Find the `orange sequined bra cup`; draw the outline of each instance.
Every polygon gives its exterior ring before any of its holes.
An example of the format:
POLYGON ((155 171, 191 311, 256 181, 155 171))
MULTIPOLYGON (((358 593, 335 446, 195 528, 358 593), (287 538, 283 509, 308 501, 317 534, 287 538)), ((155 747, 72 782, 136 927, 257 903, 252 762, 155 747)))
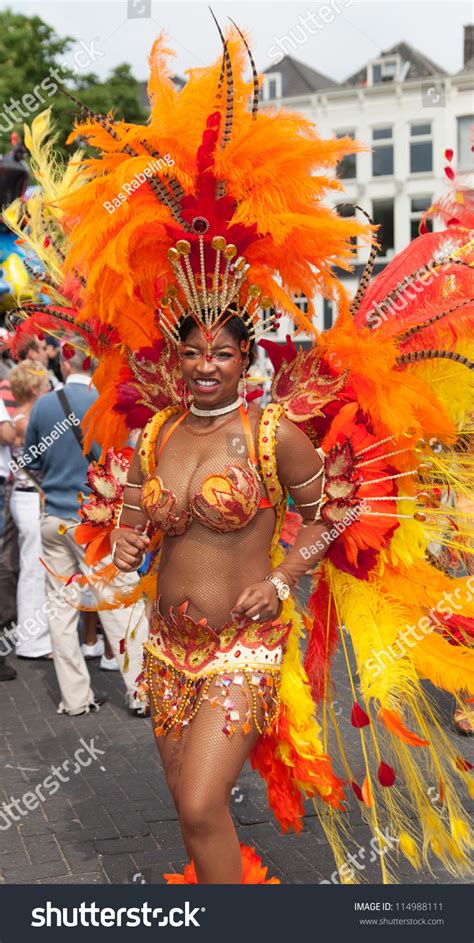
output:
MULTIPOLYGON (((188 508, 177 511, 177 499, 173 491, 164 487, 162 479, 154 472, 146 476, 141 492, 141 503, 152 524, 168 536, 179 536, 184 534, 194 519, 214 531, 224 533, 245 527, 253 518, 259 509, 272 507, 269 500, 261 495, 261 486, 254 444, 247 413, 240 407, 240 413, 247 443, 249 458, 247 465, 228 465, 222 473, 212 474, 205 478, 199 491, 191 498, 188 508)), ((164 436, 156 457, 157 463, 173 431, 190 414, 188 410, 173 423, 164 436)))

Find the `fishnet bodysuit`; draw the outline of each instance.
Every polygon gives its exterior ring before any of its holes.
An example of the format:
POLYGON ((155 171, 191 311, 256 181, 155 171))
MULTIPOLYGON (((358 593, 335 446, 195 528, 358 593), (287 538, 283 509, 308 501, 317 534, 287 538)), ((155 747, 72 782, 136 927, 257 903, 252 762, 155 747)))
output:
MULTIPOLYGON (((165 536, 161 553, 158 583, 160 598, 160 610, 165 616, 170 606, 180 605, 185 599, 189 601, 188 613, 197 620, 205 616, 212 627, 218 630, 230 617, 230 612, 242 590, 251 584, 264 579, 270 568, 269 554, 276 513, 272 508, 260 509, 245 527, 224 533, 215 531, 194 519, 181 537, 165 536)), ((165 488, 171 489, 176 497, 177 511, 187 509, 191 499, 200 489, 206 476, 222 474, 227 466, 241 465, 247 467, 248 450, 240 415, 238 411, 221 418, 218 426, 202 431, 192 427, 186 419, 173 431, 158 461, 157 470, 165 488)), ((256 445, 257 439, 257 426, 261 411, 255 407, 248 412, 256 445)), ((168 427, 173 424, 171 419, 162 429, 157 444, 158 449, 168 427)), ((262 497, 267 497, 262 485, 262 497)))
MULTIPOLYGON (((199 883, 241 883, 241 861, 238 841, 229 810, 229 798, 241 769, 259 734, 254 724, 248 734, 238 727, 230 738, 223 732, 221 711, 212 708, 212 695, 218 695, 218 679, 213 679, 207 695, 194 718, 177 739, 173 732, 156 737, 168 784, 179 814, 186 849, 195 862, 199 883)), ((276 515, 272 508, 263 508, 241 529, 217 533, 194 519, 181 536, 164 536, 159 568, 158 589, 162 614, 188 600, 188 612, 196 621, 204 616, 216 631, 229 620, 231 611, 240 593, 249 586, 262 580, 270 571, 270 547, 276 515)), ((222 474, 228 465, 247 465, 248 451, 239 411, 224 417, 207 429, 194 427, 185 419, 172 433, 159 458, 156 471, 163 483, 176 496, 176 511, 186 510, 207 476, 222 474)), ((297 428, 285 419, 281 425, 277 452, 279 473, 284 484, 299 483, 312 475, 321 466, 313 446, 297 428)), ((297 547, 286 558, 283 572, 290 583, 295 583, 308 567, 297 547)), ((294 493, 300 500, 311 502, 319 498, 321 484, 317 481, 294 493)), ((247 697, 244 685, 231 684, 235 706, 244 714, 247 697)), ((255 447, 261 410, 251 405, 249 415, 255 447)), ((123 522, 130 525, 143 523, 143 513, 128 510, 123 522)), ((136 455, 131 465, 129 481, 139 481, 142 477, 136 455)), ((303 539, 306 543, 316 539, 319 525, 311 525, 303 539)), ((156 446, 158 452, 163 437, 174 420, 170 419, 162 428, 156 446)), ((262 724, 262 711, 260 704, 257 709, 258 725, 262 724)), ((150 698, 153 719, 158 720, 158 713, 150 698)), ((310 507, 301 514, 309 519, 314 515, 310 507)), ((262 484, 262 497, 267 496, 262 484)))

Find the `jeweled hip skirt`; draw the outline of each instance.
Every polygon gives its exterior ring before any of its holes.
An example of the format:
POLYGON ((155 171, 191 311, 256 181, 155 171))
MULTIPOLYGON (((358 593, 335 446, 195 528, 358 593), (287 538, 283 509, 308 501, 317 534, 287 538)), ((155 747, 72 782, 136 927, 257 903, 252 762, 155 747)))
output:
POLYGON ((220 707, 224 713, 222 731, 230 737, 238 728, 245 734, 254 726, 260 734, 271 731, 279 712, 280 669, 290 625, 276 621, 262 623, 244 619, 227 623, 218 631, 214 630, 204 618, 197 621, 187 614, 187 601, 175 609, 171 607, 166 617, 159 612, 159 596, 153 607, 150 622, 150 635, 144 646, 143 672, 137 682, 141 699, 150 706, 156 735, 170 734, 178 738, 196 715, 203 702, 207 701, 211 707, 220 707), (240 692, 245 692, 245 707, 242 696, 240 692))

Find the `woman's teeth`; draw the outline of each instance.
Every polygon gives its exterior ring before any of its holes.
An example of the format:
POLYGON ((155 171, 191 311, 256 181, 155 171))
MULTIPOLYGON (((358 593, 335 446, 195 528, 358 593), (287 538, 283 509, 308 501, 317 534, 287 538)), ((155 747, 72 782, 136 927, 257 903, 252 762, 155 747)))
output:
POLYGON ((209 387, 218 385, 218 381, 216 380, 205 380, 199 379, 195 381, 196 385, 209 387))

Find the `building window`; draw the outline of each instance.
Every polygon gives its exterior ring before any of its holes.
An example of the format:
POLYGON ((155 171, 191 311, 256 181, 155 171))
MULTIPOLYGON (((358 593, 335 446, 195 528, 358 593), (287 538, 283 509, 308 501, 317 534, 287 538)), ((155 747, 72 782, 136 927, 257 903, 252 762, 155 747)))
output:
POLYGON ((419 123, 411 125, 410 150, 410 173, 431 172, 433 168, 432 145, 432 134, 431 123, 419 123))
POLYGON ((394 167, 394 155, 392 133, 392 126, 374 128, 372 131, 373 148, 372 153, 372 176, 384 176, 393 175, 394 167))
POLYGON ((457 146, 457 167, 459 171, 473 171, 474 157, 472 150, 472 146, 474 143, 474 115, 465 115, 457 118, 458 139, 457 146))
MULTIPOLYGON (((295 296, 293 296, 292 299, 297 308, 304 314, 307 315, 308 311, 308 301, 307 297, 303 294, 295 296)), ((293 333, 295 333, 302 329, 293 321, 293 333)))
MULTIPOLYGON (((338 165, 337 171, 339 179, 352 179, 356 178, 356 153, 344 156, 338 165)), ((342 138, 348 136, 353 140, 355 136, 355 131, 353 130, 344 130, 336 132, 336 138, 342 138)))
POLYGON ((275 310, 274 306, 269 308, 265 308, 262 313, 262 326, 265 332, 265 333, 270 332, 276 333, 277 329, 275 326, 274 322, 270 322, 270 318, 275 314, 275 310))
MULTIPOLYGON (((356 213, 354 205, 350 204, 341 204, 336 206, 336 210, 339 216, 343 218, 350 218, 355 217, 356 213)), ((350 237, 350 244, 357 248, 357 237, 353 236, 354 237, 350 237)))
POLYGON ((271 73, 264 76, 263 91, 263 100, 275 100, 282 97, 282 77, 281 73, 271 73))
POLYGON ((375 223, 380 227, 376 233, 376 237, 381 246, 378 257, 387 259, 392 257, 394 253, 394 203, 393 199, 373 200, 373 218, 375 223))
POLYGON ((294 303, 299 309, 302 313, 307 314, 308 310, 308 300, 305 295, 301 295, 293 298, 294 303))
MULTIPOLYGON (((412 240, 418 237, 419 233, 419 225, 422 217, 426 210, 431 206, 432 200, 432 196, 411 197, 410 228, 410 239, 412 240)), ((432 222, 429 218, 425 224, 428 231, 432 232, 432 222)))
POLYGON ((400 62, 399 57, 391 57, 372 62, 369 66, 369 85, 375 85, 393 83, 399 79, 399 73, 400 62))
POLYGON ((330 329, 333 323, 333 302, 327 299, 324 299, 323 308, 323 330, 327 330, 330 329))

